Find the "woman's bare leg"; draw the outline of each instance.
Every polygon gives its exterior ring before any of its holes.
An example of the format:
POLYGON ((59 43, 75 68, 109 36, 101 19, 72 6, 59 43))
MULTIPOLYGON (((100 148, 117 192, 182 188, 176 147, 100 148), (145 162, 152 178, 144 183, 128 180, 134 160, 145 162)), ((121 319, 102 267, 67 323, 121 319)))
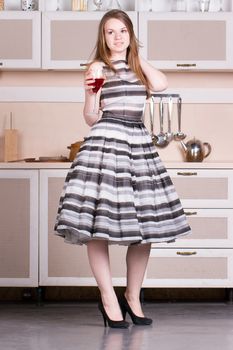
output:
POLYGON ((109 257, 108 242, 103 240, 92 240, 87 243, 87 248, 89 260, 90 265, 100 291, 103 304, 106 312, 110 319, 117 321, 122 319, 122 315, 114 289, 112 283, 112 279, 110 265, 109 257))
POLYGON ((140 292, 144 277, 149 257, 150 254, 151 244, 144 244, 140 245, 135 245, 129 246, 126 257, 127 267, 127 284, 125 294, 125 296, 132 310, 137 316, 144 317, 141 307, 140 300, 140 292))

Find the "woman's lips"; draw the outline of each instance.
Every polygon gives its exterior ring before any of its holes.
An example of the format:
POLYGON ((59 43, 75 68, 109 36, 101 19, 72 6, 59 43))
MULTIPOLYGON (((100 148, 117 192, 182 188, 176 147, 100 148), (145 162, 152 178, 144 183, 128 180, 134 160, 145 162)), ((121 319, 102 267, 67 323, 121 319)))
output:
POLYGON ((117 42, 116 41, 115 46, 122 46, 124 44, 121 42, 117 42))

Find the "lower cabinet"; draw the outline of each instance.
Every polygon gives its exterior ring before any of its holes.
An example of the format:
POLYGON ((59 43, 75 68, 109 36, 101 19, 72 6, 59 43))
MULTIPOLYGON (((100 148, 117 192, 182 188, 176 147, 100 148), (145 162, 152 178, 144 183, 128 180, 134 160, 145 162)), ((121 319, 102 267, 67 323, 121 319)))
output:
POLYGON ((152 248, 152 250, 148 265, 144 287, 197 287, 201 288, 208 287, 233 287, 233 249, 181 249, 168 248, 160 249, 152 248))
MULTIPOLYGON (((96 284, 89 266, 86 247, 64 243, 64 239, 54 234, 54 226, 60 197, 68 168, 6 169, 0 169, 0 191, 1 197, 0 224, 0 286, 95 286, 96 284)), ((198 168, 194 169, 168 169, 182 202, 188 220, 192 229, 192 234, 179 239, 173 243, 167 243, 153 244, 144 282, 143 287, 196 287, 233 288, 233 199, 232 201, 233 169, 198 168)), ((127 247, 114 245, 109 247, 114 286, 124 286, 126 282, 126 268, 125 259, 127 247)))
POLYGON ((1 199, 0 222, 0 286, 34 286, 38 286, 38 196, 38 170, 0 170, 0 193, 1 199))
MULTIPOLYGON (((180 197, 192 230, 192 234, 182 238, 173 243, 153 244, 143 287, 233 287, 233 211, 231 190, 232 186, 233 173, 231 169, 218 170, 214 169, 173 169, 168 169, 180 197), (194 209, 190 204, 195 204, 194 209)), ((64 243, 63 239, 54 234, 54 226, 59 200, 66 175, 68 169, 61 169, 53 170, 40 170, 40 271, 39 284, 43 286, 68 285, 91 286, 96 284, 89 266, 86 250, 86 246, 80 246, 64 243)), ((113 281, 114 286, 124 286, 126 282, 126 273, 125 258, 127 247, 117 246, 110 246, 110 253, 113 281)))
MULTIPOLYGON (((59 201, 67 170, 40 170, 40 202, 41 206, 40 217, 40 278, 39 282, 41 286, 94 286, 96 284, 89 266, 86 247, 85 245, 81 246, 64 243, 64 239, 54 234, 54 225, 59 201)), ((125 261, 126 247, 110 246, 110 253, 112 268, 113 280, 115 285, 125 285, 125 277, 126 271, 124 261, 125 261)))
POLYGON ((164 287, 233 287, 233 203, 232 199, 233 169, 201 169, 197 167, 196 169, 167 169, 171 177, 182 203, 186 215, 192 230, 192 234, 179 239, 175 243, 157 244, 153 244, 144 283, 145 286, 164 287))

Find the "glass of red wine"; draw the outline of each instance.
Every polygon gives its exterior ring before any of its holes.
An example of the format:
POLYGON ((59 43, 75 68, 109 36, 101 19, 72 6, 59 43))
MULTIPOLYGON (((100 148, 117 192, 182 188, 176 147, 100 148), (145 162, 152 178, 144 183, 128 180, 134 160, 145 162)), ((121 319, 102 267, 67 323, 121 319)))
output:
POLYGON ((97 113, 98 111, 96 104, 97 100, 97 94, 99 90, 102 86, 104 82, 105 79, 103 69, 102 67, 96 67, 91 71, 93 80, 94 80, 94 83, 90 84, 93 86, 92 90, 95 95, 95 101, 94 106, 93 113, 97 113))

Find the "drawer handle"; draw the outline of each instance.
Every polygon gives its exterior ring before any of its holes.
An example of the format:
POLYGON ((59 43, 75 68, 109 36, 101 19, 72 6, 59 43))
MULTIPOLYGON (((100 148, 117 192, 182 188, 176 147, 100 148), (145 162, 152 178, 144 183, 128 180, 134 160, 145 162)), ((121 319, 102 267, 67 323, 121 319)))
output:
POLYGON ((197 215, 197 212, 184 212, 186 216, 197 215))
POLYGON ((197 172, 177 172, 177 175, 186 176, 196 176, 197 174, 197 172))
POLYGON ((180 63, 182 64, 176 64, 177 67, 196 67, 197 66, 196 63, 182 63, 184 64, 180 63))
POLYGON ((186 256, 196 255, 198 253, 194 251, 192 252, 178 252, 180 251, 176 252, 177 255, 186 256))

